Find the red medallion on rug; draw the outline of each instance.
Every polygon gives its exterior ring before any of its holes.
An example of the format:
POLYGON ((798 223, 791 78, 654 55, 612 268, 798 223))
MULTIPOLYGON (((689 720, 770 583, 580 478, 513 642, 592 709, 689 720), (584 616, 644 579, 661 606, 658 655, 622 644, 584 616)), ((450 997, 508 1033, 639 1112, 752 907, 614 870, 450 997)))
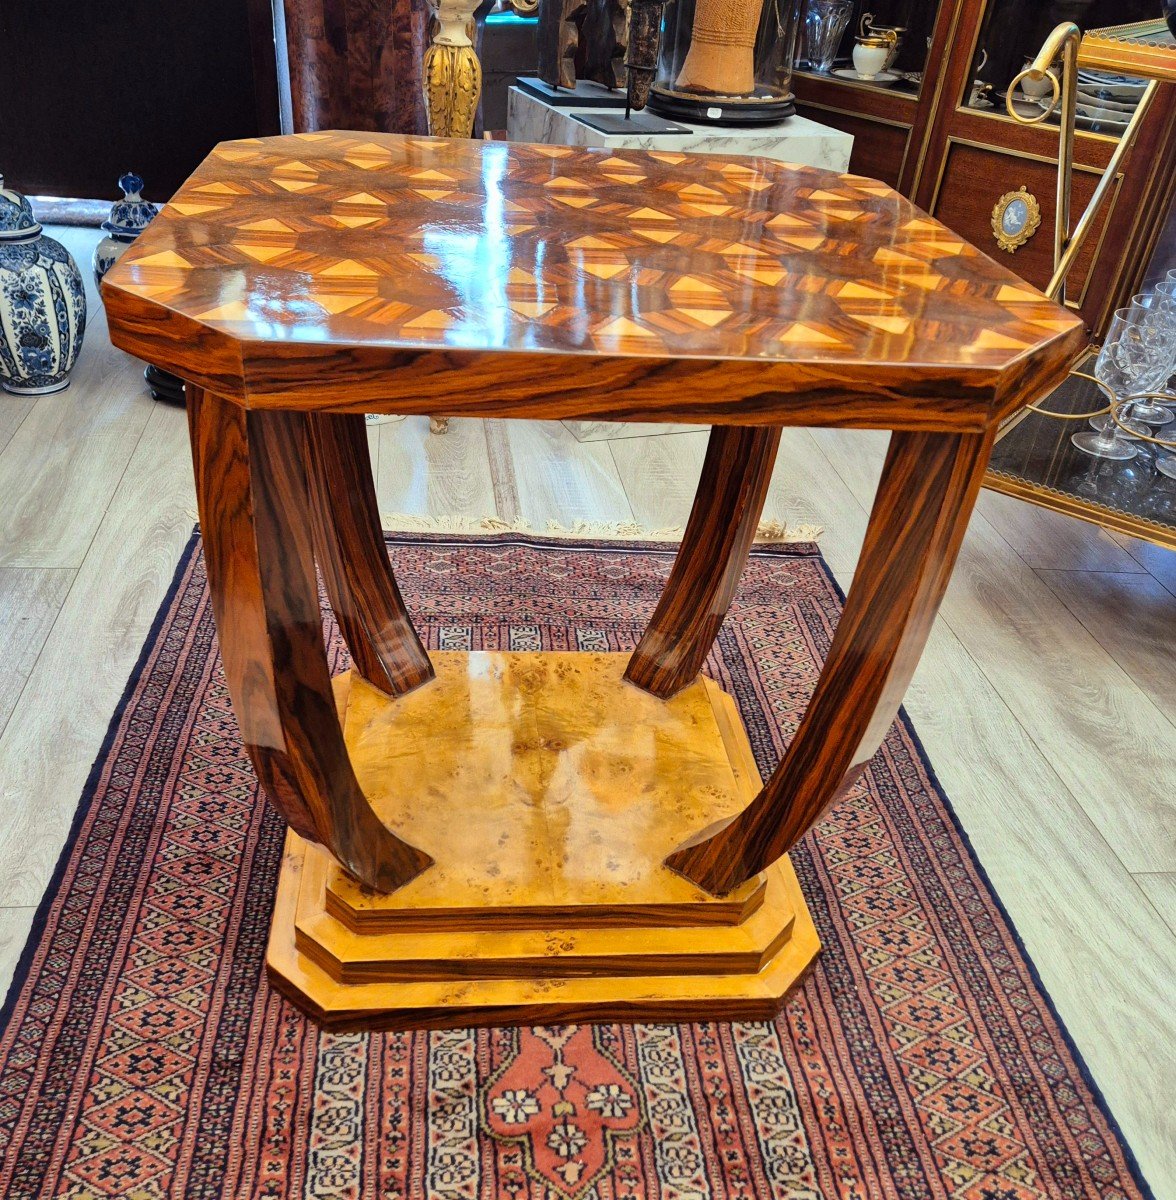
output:
MULTIPOLYGON (((483 1103, 484 1128, 499 1141, 517 1143, 524 1173, 562 1196, 578 1197, 590 1190, 605 1171, 615 1172, 634 1158, 634 1147, 623 1144, 645 1125, 635 1083, 610 1054, 600 1048, 590 1026, 526 1027, 516 1032, 509 1056, 488 1086, 483 1103)), ((632 1179, 632 1169, 623 1174, 632 1179)))
MULTIPOLYGON (((825 950, 775 1023, 573 1026, 402 1034, 325 1034, 266 985, 262 964, 284 827, 260 797, 233 720, 218 661, 203 565, 195 542, 185 558, 87 787, 73 832, 17 973, 0 1036, 0 1195, 15 1200, 102 1198, 438 1200, 884 1200, 1131 1200, 1148 1195, 906 726, 897 724, 860 782, 792 856, 825 950)), ((431 648, 624 650, 633 647, 668 572, 671 550, 647 545, 552 543, 510 535, 490 538, 398 537, 392 543, 399 580, 431 648)), ((765 775, 793 733, 840 609, 837 594, 811 547, 757 548, 707 669, 737 701, 765 775)), ((337 669, 346 654, 328 621, 337 669)))

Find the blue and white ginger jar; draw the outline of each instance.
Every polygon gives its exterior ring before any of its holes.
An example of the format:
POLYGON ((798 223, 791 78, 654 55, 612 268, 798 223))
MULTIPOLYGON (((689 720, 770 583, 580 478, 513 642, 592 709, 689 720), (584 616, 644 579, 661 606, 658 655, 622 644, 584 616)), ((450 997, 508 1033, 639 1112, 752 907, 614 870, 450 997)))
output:
POLYGON ((24 196, 14 190, 5 188, 3 176, 0 176, 0 234, 31 229, 37 225, 30 203, 24 196))
POLYGON ((125 197, 113 205, 108 219, 101 224, 106 235, 95 248, 92 265, 96 283, 100 285, 103 277, 130 245, 155 217, 159 211, 156 205, 142 198, 143 180, 134 173, 126 173, 119 180, 119 186, 125 197))
POLYGON ((76 361, 85 335, 86 299, 82 278, 71 256, 61 244, 44 234, 26 198, 4 186, 0 177, 0 386, 14 394, 36 395, 59 391, 68 386, 68 375, 76 361))

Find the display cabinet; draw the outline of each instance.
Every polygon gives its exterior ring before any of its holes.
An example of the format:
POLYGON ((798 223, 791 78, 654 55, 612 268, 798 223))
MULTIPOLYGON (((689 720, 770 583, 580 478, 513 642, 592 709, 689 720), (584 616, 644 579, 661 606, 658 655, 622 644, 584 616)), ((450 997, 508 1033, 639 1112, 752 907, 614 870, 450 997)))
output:
MULTIPOLYGON (((1056 419, 1031 411, 996 443, 985 479, 986 487, 1096 524, 1176 550, 1176 481, 1156 470, 1157 449, 1141 444, 1135 458, 1122 462, 1088 455, 1073 447, 1071 435, 1087 423, 1056 419)), ((1067 415, 1084 413, 1100 409, 1106 402, 1095 383, 1074 375, 1044 401, 1050 412, 1067 415)), ((1082 364, 1084 372, 1092 370, 1093 358, 1082 364)))
MULTIPOLYGON (((852 170, 886 180, 982 249, 999 258, 1034 286, 1044 287, 1052 272, 1058 128, 1054 120, 1031 127, 1019 125, 1004 110, 1007 86, 1058 23, 1070 19, 1084 29, 1157 17, 1159 0, 1054 0, 1037 6, 1018 0, 852 0, 852 9, 830 72, 812 70, 803 44, 794 82, 799 112, 852 133, 856 139, 852 170), (866 13, 874 26, 904 29, 890 78, 868 81, 853 77, 852 51, 866 13), (1032 202, 1023 206, 1036 220, 1021 221, 1022 206, 1013 206, 1014 236, 1001 238, 1001 217, 1022 187, 1032 202)), ((1172 200, 1176 154, 1174 89, 1166 85, 1141 123, 1133 151, 1123 160, 1111 199, 1069 279, 1068 299, 1097 334, 1108 312, 1135 289, 1172 200)), ((1076 135, 1073 209, 1082 212, 1110 159, 1131 104, 1143 89, 1114 82, 1106 89, 1091 81, 1093 99, 1076 135)))
POLYGON ((854 171, 881 179, 909 195, 920 164, 919 159, 937 102, 958 13, 959 0, 851 0, 849 16, 829 72, 816 69, 809 12, 812 0, 799 0, 802 38, 793 83, 799 111, 812 118, 845 130, 855 137, 854 171), (897 54, 884 77, 871 82, 852 78, 852 53, 856 37, 862 32, 866 16, 872 16, 874 28, 891 28, 901 31, 897 54))
MULTIPOLYGON (((1168 421, 1153 422, 1145 438, 1131 438, 1132 454, 1103 456, 1087 447, 1077 448, 1070 435, 1084 432, 1090 415, 1099 413, 1108 398, 1090 376, 1099 372, 1093 356, 1041 405, 1028 407, 1005 424, 985 475, 985 486, 1176 550, 1176 473, 1172 471, 1175 425, 1168 421)), ((1163 21, 1153 20, 1095 30, 1082 36, 1076 55, 1080 90, 1073 120, 1087 125, 1107 119, 1081 102, 1091 80, 1106 82, 1109 75, 1120 74, 1159 85, 1176 83, 1176 39, 1163 21)), ((1169 206, 1151 263, 1141 273, 1145 291, 1152 291, 1176 264, 1176 208, 1169 206)), ((1124 85, 1103 88, 1108 99, 1119 99, 1126 109, 1131 90, 1124 85)), ((1094 206, 1074 225, 1073 245, 1081 243, 1081 228, 1098 208, 1094 206)), ((1147 121, 1147 99, 1139 104, 1138 121, 1147 121)), ((1065 253, 1056 273, 1067 279, 1065 253)), ((1067 130, 1071 128, 1070 107, 1065 106, 1067 130)))

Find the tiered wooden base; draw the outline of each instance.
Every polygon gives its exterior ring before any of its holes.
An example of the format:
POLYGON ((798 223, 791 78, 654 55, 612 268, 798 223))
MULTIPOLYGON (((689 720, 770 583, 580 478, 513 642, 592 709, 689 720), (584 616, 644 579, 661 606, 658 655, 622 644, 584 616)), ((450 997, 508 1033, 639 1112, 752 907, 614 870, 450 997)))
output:
POLYGON ((346 740, 360 784, 383 822, 401 838, 433 855, 436 864, 389 896, 362 887, 322 848, 289 833, 266 960, 273 983, 331 1027, 387 1028, 627 1019, 765 1018, 773 1015, 819 951, 818 939, 787 858, 724 898, 714 898, 662 864, 684 838, 743 809, 761 785, 735 702, 712 682, 701 678, 666 702, 623 681, 627 655, 591 653, 440 653, 435 654, 436 681, 393 701, 353 674, 335 681, 346 740))

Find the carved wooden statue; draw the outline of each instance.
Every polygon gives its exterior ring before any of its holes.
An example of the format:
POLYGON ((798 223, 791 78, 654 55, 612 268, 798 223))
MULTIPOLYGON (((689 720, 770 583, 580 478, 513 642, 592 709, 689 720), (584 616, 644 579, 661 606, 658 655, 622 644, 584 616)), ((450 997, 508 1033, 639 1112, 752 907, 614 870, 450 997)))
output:
POLYGON ((609 88, 622 88, 626 85, 625 59, 630 6, 630 0, 588 0, 574 69, 578 77, 590 80, 609 88))
POLYGON ((625 61, 627 72, 627 89, 626 120, 631 110, 640 111, 645 108, 656 71, 659 53, 661 18, 666 0, 631 0, 628 51, 625 61))
POLYGON ((578 79, 591 80, 609 88, 624 87, 626 78, 624 64, 627 46, 627 34, 630 0, 539 0, 538 75, 552 87, 574 88, 578 79))

